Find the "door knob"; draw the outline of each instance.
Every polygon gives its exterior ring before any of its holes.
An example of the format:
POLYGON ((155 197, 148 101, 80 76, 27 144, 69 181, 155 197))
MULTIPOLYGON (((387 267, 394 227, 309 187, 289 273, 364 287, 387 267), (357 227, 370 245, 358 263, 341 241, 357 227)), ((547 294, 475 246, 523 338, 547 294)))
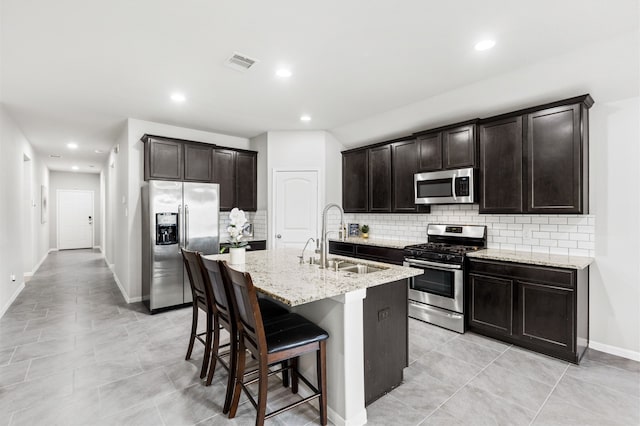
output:
POLYGON ((277 234, 276 237, 276 238, 281 239, 282 238, 281 234, 277 234))

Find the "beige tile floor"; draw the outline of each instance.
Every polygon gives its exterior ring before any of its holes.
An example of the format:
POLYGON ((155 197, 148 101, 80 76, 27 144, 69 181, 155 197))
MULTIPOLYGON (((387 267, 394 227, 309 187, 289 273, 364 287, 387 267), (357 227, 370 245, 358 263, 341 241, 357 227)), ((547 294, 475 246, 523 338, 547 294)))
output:
MULTIPOLYGON (((198 376, 203 351, 198 346, 191 361, 184 360, 191 318, 190 308, 149 316, 142 305, 125 303, 100 253, 90 250, 52 252, 21 294, 0 320, 0 425, 225 425, 252 425, 256 412, 245 399, 235 420, 230 420, 221 414, 227 373, 219 368, 212 387, 204 387, 198 376)), ((579 367, 469 333, 461 335, 410 319, 410 365, 405 371, 405 383, 368 407, 369 425, 640 425, 640 363, 590 350, 579 367)), ((306 404, 267 423, 273 425, 304 425, 317 423, 318 411, 306 404)), ((270 391, 269 405, 276 407, 283 401, 295 398, 274 379, 270 391)))

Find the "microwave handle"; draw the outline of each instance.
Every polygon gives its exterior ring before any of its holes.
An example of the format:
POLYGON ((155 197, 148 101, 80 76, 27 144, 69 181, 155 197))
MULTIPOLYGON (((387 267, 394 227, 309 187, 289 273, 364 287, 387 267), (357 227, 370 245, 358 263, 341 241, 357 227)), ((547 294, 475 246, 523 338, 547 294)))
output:
POLYGON ((451 188, 453 200, 457 202, 456 186, 457 172, 458 171, 454 171, 451 181, 452 188, 451 188))

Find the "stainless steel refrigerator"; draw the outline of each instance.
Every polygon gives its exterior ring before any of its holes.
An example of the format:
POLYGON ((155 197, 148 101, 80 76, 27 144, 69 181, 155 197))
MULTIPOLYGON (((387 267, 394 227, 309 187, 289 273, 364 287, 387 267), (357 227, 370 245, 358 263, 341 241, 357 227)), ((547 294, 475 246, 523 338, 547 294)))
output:
POLYGON ((192 301, 192 296, 187 273, 181 255, 181 248, 198 251, 204 254, 214 254, 219 252, 219 184, 151 180, 146 182, 142 188, 142 300, 152 313, 169 308, 181 306, 192 301))

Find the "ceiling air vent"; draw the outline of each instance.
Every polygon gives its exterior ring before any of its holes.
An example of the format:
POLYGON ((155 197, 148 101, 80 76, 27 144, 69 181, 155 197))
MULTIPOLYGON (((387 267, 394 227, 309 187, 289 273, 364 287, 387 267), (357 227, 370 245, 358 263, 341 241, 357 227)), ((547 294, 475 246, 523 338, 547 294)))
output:
POLYGON ((245 72, 253 66, 259 61, 251 58, 246 55, 236 52, 232 56, 225 61, 225 65, 237 71, 245 72))

